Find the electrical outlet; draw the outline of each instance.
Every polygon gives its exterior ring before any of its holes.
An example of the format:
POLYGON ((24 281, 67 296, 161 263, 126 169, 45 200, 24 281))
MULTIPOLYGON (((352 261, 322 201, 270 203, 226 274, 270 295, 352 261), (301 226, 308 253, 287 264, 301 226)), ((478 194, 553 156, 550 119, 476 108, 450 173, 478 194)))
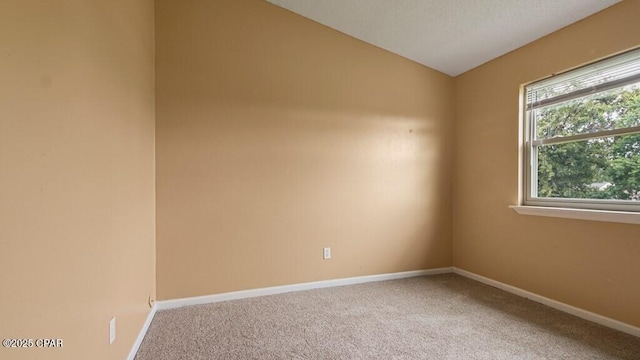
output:
POLYGON ((115 341, 116 335, 116 318, 114 317, 110 320, 109 325, 109 344, 111 344, 115 341))
POLYGON ((323 259, 326 260, 331 258, 331 248, 329 247, 325 247, 323 250, 323 259))

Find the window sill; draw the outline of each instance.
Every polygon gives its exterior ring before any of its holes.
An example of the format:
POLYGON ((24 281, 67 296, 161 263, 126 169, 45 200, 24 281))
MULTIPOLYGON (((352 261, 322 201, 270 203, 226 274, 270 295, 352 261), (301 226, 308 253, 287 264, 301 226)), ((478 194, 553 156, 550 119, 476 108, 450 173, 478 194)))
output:
POLYGON ((618 211, 583 209, 567 208, 560 208, 536 206, 531 206, 511 205, 509 207, 515 210, 518 214, 527 215, 551 217, 575 219, 596 221, 635 224, 640 224, 640 213, 619 211, 618 211))

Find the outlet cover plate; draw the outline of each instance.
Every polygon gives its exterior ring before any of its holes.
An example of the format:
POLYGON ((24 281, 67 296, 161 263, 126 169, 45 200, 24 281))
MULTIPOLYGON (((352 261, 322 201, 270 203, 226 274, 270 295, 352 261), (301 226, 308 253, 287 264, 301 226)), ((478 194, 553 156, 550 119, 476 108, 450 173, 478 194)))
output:
POLYGON ((116 335, 116 318, 114 317, 110 320, 109 325, 109 344, 111 344, 115 341, 116 335))

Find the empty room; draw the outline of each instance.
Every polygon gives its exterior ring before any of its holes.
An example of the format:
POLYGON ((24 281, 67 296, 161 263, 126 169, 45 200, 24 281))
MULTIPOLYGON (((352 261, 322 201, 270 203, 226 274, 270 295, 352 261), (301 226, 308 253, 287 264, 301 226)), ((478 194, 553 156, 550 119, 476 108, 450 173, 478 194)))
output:
POLYGON ((0 338, 0 359, 91 360, 256 359, 640 359, 640 0, 399 0, 0 0, 0 338))

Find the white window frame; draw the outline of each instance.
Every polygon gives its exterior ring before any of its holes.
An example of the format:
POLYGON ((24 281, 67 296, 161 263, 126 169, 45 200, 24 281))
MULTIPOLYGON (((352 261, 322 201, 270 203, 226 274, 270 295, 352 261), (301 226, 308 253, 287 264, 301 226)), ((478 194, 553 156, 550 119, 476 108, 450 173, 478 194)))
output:
MULTIPOLYGON (((536 196, 538 186, 537 181, 537 146, 572 142, 617 135, 624 135, 640 133, 640 126, 630 127, 622 129, 609 130, 592 133, 545 139, 539 140, 535 138, 535 122, 532 110, 533 106, 527 103, 528 89, 543 86, 554 81, 572 79, 585 74, 594 73, 603 67, 625 59, 637 59, 640 63, 640 48, 620 55, 615 56, 545 79, 524 85, 522 93, 522 107, 524 123, 523 132, 524 142, 523 181, 523 205, 528 206, 573 209, 584 209, 633 212, 640 212, 640 201, 624 200, 582 199, 560 198, 544 198, 536 196)), ((545 106, 550 104, 563 102, 589 94, 617 88, 640 81, 640 73, 600 84, 591 88, 574 91, 565 95, 560 95, 548 100, 542 100, 545 106)))

